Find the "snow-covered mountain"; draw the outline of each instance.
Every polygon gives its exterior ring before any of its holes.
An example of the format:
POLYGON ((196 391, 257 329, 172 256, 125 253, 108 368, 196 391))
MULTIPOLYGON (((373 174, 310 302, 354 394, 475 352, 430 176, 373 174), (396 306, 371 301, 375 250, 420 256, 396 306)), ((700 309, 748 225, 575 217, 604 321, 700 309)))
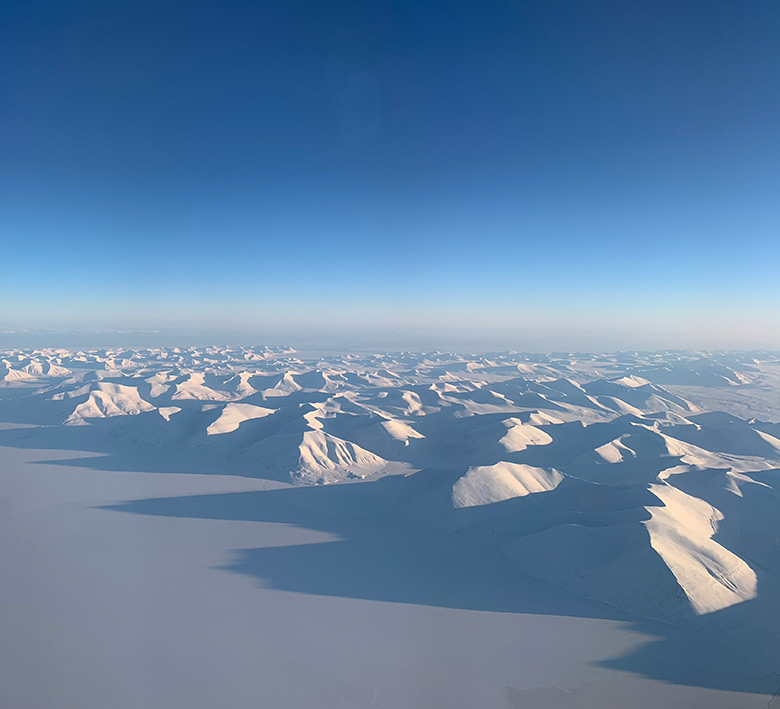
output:
POLYGON ((497 352, 485 356, 432 353, 335 354, 310 360, 286 348, 209 348, 128 350, 14 350, 0 353, 3 420, 40 426, 30 436, 57 438, 57 446, 99 452, 149 469, 152 460, 175 460, 176 470, 193 466, 300 486, 349 482, 363 484, 394 475, 393 492, 383 503, 384 514, 453 535, 452 544, 482 545, 514 568, 637 616, 682 624, 750 601, 779 582, 780 480, 780 410, 760 392, 778 391, 780 357, 767 353, 743 356, 691 353, 539 356, 497 352), (744 414, 758 396, 764 402, 751 417, 744 414))

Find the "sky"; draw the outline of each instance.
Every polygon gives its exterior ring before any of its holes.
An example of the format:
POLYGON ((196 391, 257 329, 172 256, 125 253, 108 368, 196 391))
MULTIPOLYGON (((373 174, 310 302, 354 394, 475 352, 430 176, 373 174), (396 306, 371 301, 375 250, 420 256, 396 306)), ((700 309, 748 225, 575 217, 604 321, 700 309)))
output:
POLYGON ((667 0, 464 2, 344 2, 5 0, 0 15, 0 330, 155 330, 290 341, 332 337, 396 344, 460 342, 527 349, 606 349, 686 347, 780 347, 780 3, 667 0))

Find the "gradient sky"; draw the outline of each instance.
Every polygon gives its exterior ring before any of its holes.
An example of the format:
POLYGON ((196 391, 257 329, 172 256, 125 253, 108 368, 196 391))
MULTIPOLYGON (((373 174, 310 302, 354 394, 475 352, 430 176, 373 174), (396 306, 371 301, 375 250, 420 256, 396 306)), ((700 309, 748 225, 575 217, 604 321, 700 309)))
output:
POLYGON ((780 347, 780 2, 771 1, 457 2, 263 2, 6 0, 0 9, 0 328, 176 328, 257 333, 416 332, 434 338, 494 336, 512 345, 562 348, 709 346, 780 347))

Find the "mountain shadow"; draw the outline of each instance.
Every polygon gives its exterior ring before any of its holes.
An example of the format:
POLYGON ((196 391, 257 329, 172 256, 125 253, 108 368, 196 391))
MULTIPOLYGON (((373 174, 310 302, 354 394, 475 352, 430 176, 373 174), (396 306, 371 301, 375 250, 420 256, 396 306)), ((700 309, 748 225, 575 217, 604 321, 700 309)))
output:
MULTIPOLYGON (((300 593, 493 612, 553 615, 623 621, 649 638, 647 643, 621 656, 597 663, 602 666, 673 684, 771 695, 780 683, 771 668, 777 657, 770 628, 762 639, 755 639, 756 621, 770 610, 761 598, 705 616, 696 617, 684 628, 633 618, 618 609, 575 595, 514 570, 491 541, 484 510, 460 510, 459 530, 447 530, 438 525, 436 491, 451 484, 457 472, 428 470, 406 478, 395 477, 356 484, 132 500, 107 508, 130 513, 187 518, 291 524, 334 535, 332 541, 302 545, 237 549, 221 570, 253 577, 264 587, 300 593), (722 629, 750 622, 750 632, 725 634, 722 629), (420 500, 425 500, 430 524, 419 512, 420 500)), ((531 514, 552 493, 544 493, 502 503, 505 514, 531 514)))

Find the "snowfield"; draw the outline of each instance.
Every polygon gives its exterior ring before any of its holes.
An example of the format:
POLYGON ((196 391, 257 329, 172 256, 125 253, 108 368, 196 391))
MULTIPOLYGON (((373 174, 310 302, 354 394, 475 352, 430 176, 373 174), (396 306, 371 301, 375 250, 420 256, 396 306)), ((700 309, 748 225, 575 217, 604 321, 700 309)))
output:
POLYGON ((767 707, 780 682, 780 354, 687 352, 594 354, 335 353, 311 357, 284 347, 108 349, 104 350, 20 349, 0 351, 0 609, 3 619, 0 706, 19 707, 420 707, 767 707))

